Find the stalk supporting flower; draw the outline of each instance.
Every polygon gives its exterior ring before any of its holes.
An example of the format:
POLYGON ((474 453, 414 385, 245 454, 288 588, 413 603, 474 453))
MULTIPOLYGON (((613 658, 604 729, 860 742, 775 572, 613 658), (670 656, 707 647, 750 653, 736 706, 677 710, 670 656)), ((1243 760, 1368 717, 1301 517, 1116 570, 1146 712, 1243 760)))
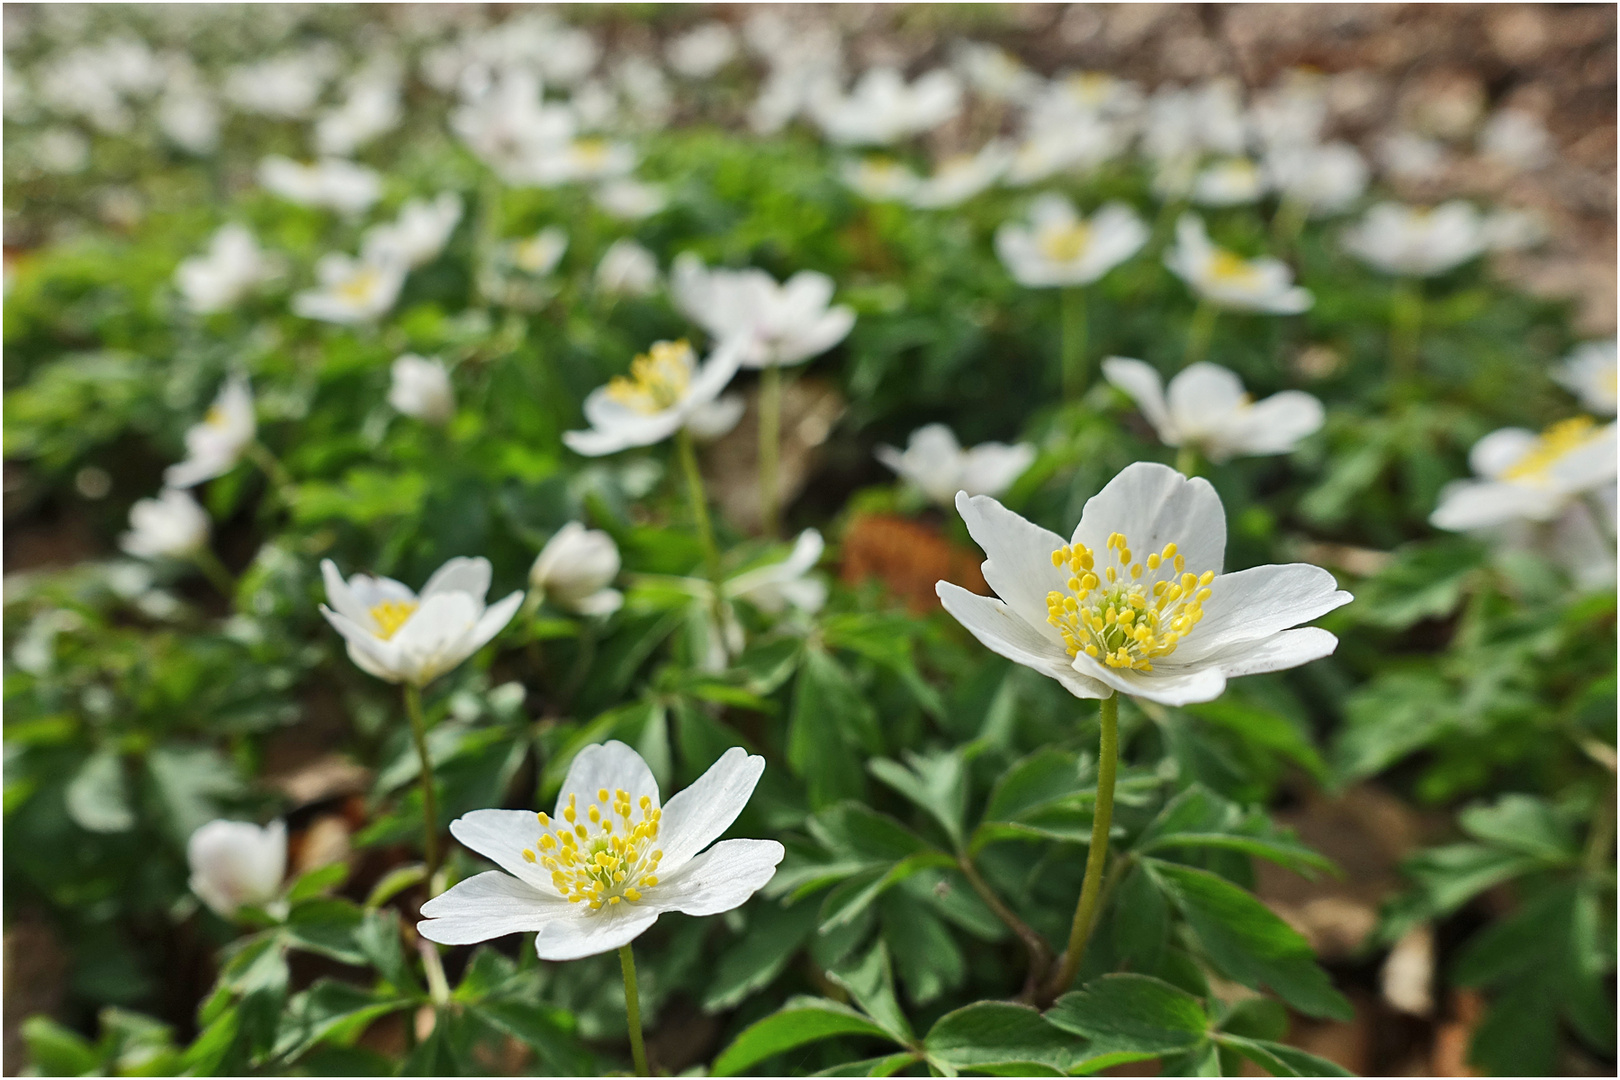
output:
POLYGON ((421 705, 419 687, 408 683, 404 687, 404 700, 411 727, 413 740, 420 763, 420 778, 423 802, 424 852, 430 894, 433 889, 433 879, 438 869, 437 803, 432 765, 426 741, 426 726, 421 705))
POLYGON ((1217 308, 1207 300, 1200 300, 1189 325, 1186 350, 1184 357, 1184 365, 1189 366, 1203 361, 1208 352, 1218 314, 1217 308))
POLYGON ((636 1076, 647 1077, 651 1076, 645 1050, 640 1014, 636 972, 631 943, 627 942, 618 949, 624 983, 628 1030, 636 1076))
POLYGON ((759 407, 758 451, 761 516, 764 534, 768 537, 775 538, 779 531, 779 470, 782 387, 781 365, 772 364, 762 368, 759 407))
POLYGON ((1101 700, 1099 717, 1101 729, 1094 819, 1082 890, 1077 904, 1063 961, 1048 989, 1047 998, 1055 998, 1071 985, 1079 969, 1097 917, 1111 825, 1118 755, 1118 693, 1101 700))
POLYGON ((717 592, 721 586, 721 572, 720 559, 707 506, 706 495, 692 437, 688 431, 682 429, 676 433, 675 439, 678 453, 685 476, 693 514, 703 548, 707 573, 717 592))
POLYGON ((1077 400, 1085 390, 1089 377, 1087 358, 1088 330, 1085 290, 1077 285, 1060 289, 1062 324, 1062 383, 1064 396, 1067 401, 1077 400))
POLYGON ((228 569, 210 549, 205 546, 197 548, 189 555, 194 564, 227 602, 235 603, 237 588, 237 581, 228 569))
POLYGON ((1416 372, 1423 317, 1423 293, 1421 281, 1410 278, 1400 278, 1395 285, 1391 300, 1390 349, 1392 373, 1398 378, 1408 378, 1416 372))
POLYGON ((1191 477, 1197 475, 1199 470, 1199 457, 1197 449, 1190 444, 1181 446, 1177 452, 1175 468, 1185 476, 1191 477))

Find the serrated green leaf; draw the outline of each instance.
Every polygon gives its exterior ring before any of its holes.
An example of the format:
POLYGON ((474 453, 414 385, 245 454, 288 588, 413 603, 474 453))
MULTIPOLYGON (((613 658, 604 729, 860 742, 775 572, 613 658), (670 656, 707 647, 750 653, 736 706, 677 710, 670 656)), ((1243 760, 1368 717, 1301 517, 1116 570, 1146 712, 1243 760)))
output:
POLYGON ((715 1059, 712 1069, 713 1076, 734 1076, 763 1060, 811 1042, 838 1036, 862 1036, 893 1042, 891 1036, 880 1026, 851 1008, 828 1000, 802 997, 791 999, 776 1013, 749 1026, 715 1059))

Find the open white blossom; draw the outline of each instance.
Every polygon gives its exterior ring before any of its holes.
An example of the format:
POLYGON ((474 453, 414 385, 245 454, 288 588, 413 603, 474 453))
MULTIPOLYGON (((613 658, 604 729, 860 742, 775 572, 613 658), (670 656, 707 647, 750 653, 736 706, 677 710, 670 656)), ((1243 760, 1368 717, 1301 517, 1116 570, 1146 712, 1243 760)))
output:
POLYGON ((1043 89, 1043 80, 1011 53, 997 45, 979 42, 963 42, 956 47, 953 54, 953 65, 979 95, 993 101, 1015 103, 1029 102, 1043 89))
POLYGON ((1243 153, 1247 142, 1247 124, 1237 84, 1229 80, 1212 80, 1194 88, 1181 88, 1170 85, 1161 86, 1148 100, 1145 113, 1142 140, 1143 149, 1151 160, 1161 165, 1172 161, 1187 160, 1195 161, 1204 154, 1235 155, 1243 153))
POLYGON ((1005 174, 1006 182, 1017 187, 1043 182, 1061 173, 1086 173, 1119 156, 1130 142, 1131 130, 1122 120, 1090 111, 1075 113, 1061 124, 1037 125, 1032 118, 1005 174))
POLYGON ((925 73, 909 85, 897 68, 873 67, 862 76, 847 95, 839 93, 835 84, 825 84, 809 99, 810 112, 829 140, 841 146, 886 145, 923 133, 954 117, 961 109, 962 87, 958 76, 944 68, 925 73))
POLYGON ((1432 209, 1409 207, 1387 201, 1370 207, 1362 219, 1343 233, 1342 242, 1346 250, 1379 271, 1396 276, 1427 277, 1442 274, 1484 253, 1488 239, 1482 218, 1472 205, 1455 199, 1432 209))
POLYGON ((238 222, 223 226, 213 234, 206 254, 184 259, 176 270, 176 283, 189 309, 200 314, 218 312, 234 306, 271 275, 273 268, 251 231, 238 222))
POLYGON ((760 269, 707 268, 696 254, 682 253, 672 266, 671 295, 676 307, 718 341, 739 343, 741 367, 752 369, 799 364, 828 350, 844 339, 853 327, 856 315, 848 306, 831 304, 835 284, 829 276, 813 271, 800 271, 781 284, 760 269))
POLYGON ((221 917, 230 918, 244 905, 265 906, 277 897, 286 871, 287 854, 285 825, 280 819, 262 827, 251 823, 215 820, 198 828, 187 841, 187 859, 191 874, 189 884, 191 890, 221 917))
POLYGON ((539 277, 550 274, 558 265, 569 244, 569 237, 561 227, 553 225, 543 228, 530 237, 507 244, 504 250, 504 261, 525 273, 539 277))
POLYGON ((400 75, 395 64, 384 62, 359 72, 350 83, 346 98, 341 104, 324 112, 315 124, 315 144, 320 153, 330 155, 348 155, 395 128, 403 117, 400 75))
POLYGON ((828 595, 827 584, 819 578, 810 576, 824 552, 824 539, 818 530, 811 528, 800 532, 790 553, 785 559, 743 572, 725 581, 722 587, 722 595, 727 600, 744 599, 768 614, 780 614, 789 609, 810 613, 820 610, 828 595))
POLYGON ((1265 164, 1270 183, 1284 198, 1304 207, 1311 217, 1324 216, 1345 210, 1365 192, 1370 178, 1370 169, 1360 152, 1344 141, 1319 145, 1279 147, 1268 154, 1265 164))
POLYGON ((409 354, 396 358, 391 367, 391 383, 387 398, 389 404, 401 413, 435 424, 444 424, 453 416, 455 405, 454 393, 448 373, 442 361, 409 354))
POLYGON ((840 176, 848 186, 863 198, 874 202, 911 201, 924 182, 914 170, 890 158, 874 155, 870 155, 844 162, 840 169, 840 176))
POLYGON ((656 291, 659 281, 659 271, 656 258, 648 249, 628 238, 621 238, 608 247, 599 263, 595 275, 596 288, 610 295, 645 296, 656 291))
POLYGON ((1192 201, 1202 206, 1223 207, 1255 203, 1266 193, 1266 176, 1255 163, 1245 157, 1233 157, 1215 161, 1201 169, 1193 178, 1190 194, 1192 201))
POLYGON ((619 609, 623 602, 623 594, 610 586, 621 568, 621 557, 613 538, 605 531, 588 529, 575 520, 566 524, 554 534, 537 557, 529 572, 530 585, 554 604, 582 615, 608 615, 619 609))
POLYGON ((999 496, 1034 463, 1036 448, 1027 442, 1011 445, 999 442, 987 442, 965 450, 948 426, 935 422, 912 432, 904 452, 884 444, 875 448, 875 455, 880 462, 919 490, 931 501, 941 506, 949 506, 959 490, 971 495, 999 496))
POLYGON ((327 158, 315 163, 303 164, 281 156, 272 155, 261 161, 258 174, 261 185, 276 195, 301 205, 327 208, 352 216, 363 213, 381 197, 381 180, 377 173, 366 167, 340 158, 327 158))
POLYGON ((301 292, 292 297, 292 310, 302 317, 344 325, 350 325, 373 322, 393 308, 408 272, 404 263, 391 259, 380 261, 353 258, 341 253, 330 253, 321 258, 315 267, 319 287, 301 292))
POLYGON ((1090 284, 1138 252, 1148 239, 1149 229, 1126 204, 1111 201, 1098 209, 1089 220, 1082 218, 1067 199, 1054 193, 1038 197, 1029 208, 1028 224, 1009 222, 999 227, 994 240, 997 253, 1017 282, 1028 287, 1080 286, 1090 284))
POLYGON ((1617 402, 1617 382, 1616 341, 1611 339, 1606 341, 1591 341, 1578 346, 1556 369, 1553 377, 1580 400, 1583 407, 1592 412, 1603 415, 1615 415, 1617 402))
POLYGON ((333 49, 326 47, 285 54, 229 69, 224 80, 223 91, 225 99, 242 111, 283 119, 303 119, 310 114, 325 89, 327 81, 336 70, 338 59, 333 49))
POLYGON ((204 156, 213 153, 218 147, 223 117, 214 95, 188 67, 179 74, 171 75, 167 88, 158 102, 155 115, 160 130, 170 142, 190 154, 204 156))
POLYGON ((1280 260, 1268 257, 1245 259, 1212 243, 1200 218, 1186 213, 1177 223, 1177 244, 1164 256, 1165 265, 1188 284, 1201 298, 1220 308, 1275 314, 1296 314, 1309 308, 1314 301, 1310 292, 1293 284, 1292 270, 1280 260))
POLYGON ((583 748, 572 762, 552 814, 499 809, 473 811, 450 824, 455 839, 502 868, 471 877, 423 905, 418 930, 428 940, 449 945, 469 944, 520 932, 536 932, 536 951, 541 960, 565 961, 617 950, 650 928, 663 912, 677 911, 696 916, 718 914, 740 906, 770 880, 786 851, 774 840, 734 839, 715 843, 744 809, 765 767, 764 759, 733 746, 693 784, 661 806, 658 785, 642 757, 623 743, 613 741, 583 748))
POLYGON ((1447 153, 1443 144, 1433 138, 1410 131, 1390 131, 1379 138, 1376 149, 1378 160, 1386 174, 1397 180, 1416 182, 1431 182, 1444 174, 1448 165, 1447 153))
POLYGON ((247 378, 237 375, 227 380, 201 422, 188 430, 185 436, 187 459, 166 469, 164 479, 168 487, 187 488, 224 474, 234 467, 256 435, 256 422, 253 396, 247 378))
POLYGON ((582 409, 591 429, 564 433, 563 440, 570 449, 587 456, 600 456, 662 441, 693 422, 713 404, 738 370, 742 346, 737 343, 722 343, 702 365, 687 341, 660 341, 634 360, 629 375, 616 377, 587 396, 582 409))
POLYGON ((932 175, 920 181, 909 193, 907 200, 914 207, 926 209, 955 207, 992 187, 1005 172, 1013 157, 1012 149, 1005 140, 996 139, 985 144, 977 153, 956 155, 940 162, 932 175))
POLYGON ((362 670, 384 681, 422 687, 460 664, 501 632, 522 604, 523 592, 515 591, 496 604, 485 607, 492 573, 488 559, 458 557, 450 560, 431 576, 419 595, 398 581, 356 573, 346 582, 331 560, 323 560, 321 568, 330 607, 321 605, 321 613, 346 641, 349 658, 362 670))
POLYGON ((1616 478, 1616 428, 1612 422, 1601 427, 1589 417, 1574 417, 1554 424, 1539 435, 1521 428, 1502 428, 1480 439, 1470 451, 1469 464, 1480 479, 1455 481, 1442 490, 1439 504, 1429 520, 1435 527, 1453 531, 1487 529, 1518 521, 1548 522, 1556 518, 1581 496, 1613 485, 1616 478))
POLYGON ((542 101, 540 77, 532 71, 517 67, 502 67, 497 77, 474 87, 464 88, 463 103, 451 114, 451 127, 469 148, 510 183, 520 182, 533 169, 534 163, 554 157, 575 137, 577 126, 575 115, 566 105, 542 101))
POLYGON ((1174 706, 1216 699, 1230 677, 1292 668, 1332 653, 1338 639, 1317 627, 1295 628, 1352 600, 1325 570, 1308 564, 1267 565, 1223 575, 1226 526, 1221 500, 1208 482, 1151 462, 1129 465, 1086 504, 1071 541, 1033 524, 986 496, 957 495, 957 507, 975 541, 987 552, 982 573, 998 598, 979 596, 944 581, 936 589, 945 608, 990 650, 1056 679, 1078 698, 1105 698, 1119 692, 1174 706))
POLYGON ((362 253, 367 262, 376 264, 397 263, 409 268, 416 268, 434 260, 441 253, 462 217, 463 203, 459 194, 444 191, 430 201, 423 199, 411 199, 405 203, 395 221, 376 225, 368 230, 362 240, 362 253))
POLYGON ((187 491, 166 487, 158 497, 138 500, 130 509, 130 530, 119 538, 119 547, 127 553, 140 558, 186 558, 203 548, 210 534, 210 520, 207 513, 187 491))
POLYGON ((738 50, 736 35, 726 23, 714 20, 701 24, 671 40, 665 51, 671 67, 679 74, 691 79, 708 79, 732 60, 738 50))
POLYGON ((668 203, 668 195, 662 187, 628 178, 621 178, 604 184, 594 191, 594 200, 605 212, 622 220, 638 220, 660 212, 668 203))
POLYGON ((1234 457, 1289 454, 1302 439, 1320 429, 1325 417, 1322 403, 1312 395, 1301 391, 1284 391, 1254 403, 1233 371, 1204 361, 1192 364, 1173 377, 1166 390, 1157 371, 1141 360, 1115 357, 1104 361, 1102 370, 1109 382, 1131 396, 1165 445, 1174 447, 1191 446, 1217 464, 1234 457))

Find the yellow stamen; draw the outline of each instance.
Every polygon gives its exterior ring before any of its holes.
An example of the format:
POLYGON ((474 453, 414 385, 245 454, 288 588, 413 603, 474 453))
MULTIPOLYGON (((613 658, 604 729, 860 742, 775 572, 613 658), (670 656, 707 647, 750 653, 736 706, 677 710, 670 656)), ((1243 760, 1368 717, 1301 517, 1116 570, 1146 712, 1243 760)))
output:
MULTIPOLYGON (((1173 542, 1147 558, 1145 565, 1134 561, 1126 536, 1113 532, 1106 542, 1126 572, 1120 575, 1113 566, 1104 570, 1106 584, 1091 573, 1068 579, 1069 594, 1055 590, 1047 593, 1048 621, 1059 630, 1071 657, 1082 653, 1115 668, 1152 672, 1154 660, 1170 655, 1203 616, 1202 605, 1212 594, 1213 570, 1197 574, 1183 571, 1185 562, 1173 542)), ((1053 553, 1054 566, 1090 564, 1094 554, 1083 545, 1067 545, 1053 553)))
POLYGON ((420 606, 418 600, 385 600, 370 608, 369 613, 377 627, 376 636, 384 640, 391 639, 404 625, 420 606))
POLYGON ((690 345, 684 340, 655 343, 648 352, 635 358, 628 377, 616 377, 609 382, 606 392, 611 399, 638 412, 651 415, 667 410, 683 399, 689 388, 696 365, 696 357, 690 345))

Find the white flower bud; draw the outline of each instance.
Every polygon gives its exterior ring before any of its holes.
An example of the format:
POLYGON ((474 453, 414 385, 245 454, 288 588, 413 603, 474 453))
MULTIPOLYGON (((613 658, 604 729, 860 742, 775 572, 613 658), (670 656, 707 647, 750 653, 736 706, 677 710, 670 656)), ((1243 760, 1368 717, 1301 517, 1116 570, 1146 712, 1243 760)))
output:
POLYGON ((250 823, 216 820, 199 827, 187 842, 187 858, 191 871, 190 886, 193 892, 220 916, 230 919, 242 905, 264 905, 276 897, 286 870, 286 832, 284 823, 278 820, 262 827, 250 823))

